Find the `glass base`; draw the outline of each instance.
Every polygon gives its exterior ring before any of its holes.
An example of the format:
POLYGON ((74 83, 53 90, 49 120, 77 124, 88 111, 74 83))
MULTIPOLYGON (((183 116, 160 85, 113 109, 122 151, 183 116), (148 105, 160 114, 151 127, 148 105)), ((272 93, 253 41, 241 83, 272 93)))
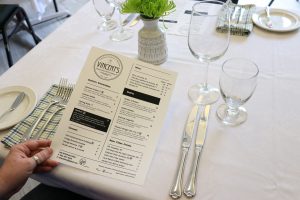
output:
POLYGON ((189 88, 188 94, 190 99, 196 104, 201 105, 208 105, 217 102, 220 96, 219 89, 209 85, 208 84, 206 88, 204 85, 205 84, 196 84, 189 88))
POLYGON ((109 31, 115 29, 117 26, 117 22, 113 20, 108 20, 110 21, 103 22, 100 24, 99 25, 97 28, 98 30, 103 31, 109 31))
POLYGON ((225 104, 223 104, 219 106, 216 113, 218 118, 220 119, 223 124, 232 126, 236 126, 240 124, 241 124, 246 121, 247 117, 247 112, 245 108, 244 107, 240 107, 238 108, 238 112, 235 114, 230 114, 228 111, 229 107, 225 104))
POLYGON ((129 29, 122 29, 124 30, 120 32, 120 30, 118 30, 112 33, 112 35, 110 37, 111 40, 114 41, 122 41, 130 39, 133 35, 133 31, 129 29))

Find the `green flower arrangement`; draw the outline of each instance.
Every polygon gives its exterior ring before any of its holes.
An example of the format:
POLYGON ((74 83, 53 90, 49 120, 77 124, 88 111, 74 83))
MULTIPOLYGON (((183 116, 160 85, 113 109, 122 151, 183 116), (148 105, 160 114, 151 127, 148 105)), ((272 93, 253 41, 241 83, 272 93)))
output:
POLYGON ((139 13, 143 18, 150 19, 157 19, 159 18, 167 15, 174 11, 175 11, 176 6, 173 0, 126 0, 122 5, 121 12, 125 14, 126 13, 139 13))

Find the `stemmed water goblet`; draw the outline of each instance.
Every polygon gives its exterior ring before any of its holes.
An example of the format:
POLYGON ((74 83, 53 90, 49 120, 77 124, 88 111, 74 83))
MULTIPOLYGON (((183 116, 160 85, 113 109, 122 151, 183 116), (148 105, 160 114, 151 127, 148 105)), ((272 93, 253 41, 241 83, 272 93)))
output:
POLYGON ((117 26, 117 22, 111 19, 114 12, 115 8, 110 5, 106 0, 93 0, 93 4, 96 11, 103 21, 102 23, 98 25, 97 29, 103 31, 107 31, 115 29, 117 26))
POLYGON ((188 36, 188 46, 193 56, 197 58, 199 61, 205 65, 204 82, 202 83, 196 84, 189 88, 189 92, 188 93, 191 100, 195 103, 199 105, 205 105, 215 103, 218 99, 220 97, 218 88, 212 86, 207 84, 208 74, 208 68, 210 62, 218 59, 225 54, 228 48, 230 41, 230 29, 228 28, 223 30, 223 32, 217 32, 216 30, 217 24, 219 17, 223 17, 224 22, 230 27, 230 23, 229 10, 227 4, 220 1, 209 0, 209 1, 204 0, 195 4, 192 9, 191 19, 190 22, 188 36))
POLYGON ((111 4, 111 6, 115 7, 119 14, 119 27, 117 31, 113 32, 111 36, 110 37, 111 40, 116 41, 123 41, 129 39, 133 36, 133 34, 132 30, 124 28, 122 22, 122 17, 121 10, 122 4, 127 0, 105 0, 111 4))
POLYGON ((217 116, 224 124, 233 126, 238 125, 246 121, 247 117, 247 111, 242 105, 248 101, 252 95, 256 87, 257 83, 257 79, 259 72, 257 65, 251 61, 247 59, 241 58, 233 58, 224 62, 221 73, 219 83, 221 94, 226 104, 221 104, 217 110, 217 116))

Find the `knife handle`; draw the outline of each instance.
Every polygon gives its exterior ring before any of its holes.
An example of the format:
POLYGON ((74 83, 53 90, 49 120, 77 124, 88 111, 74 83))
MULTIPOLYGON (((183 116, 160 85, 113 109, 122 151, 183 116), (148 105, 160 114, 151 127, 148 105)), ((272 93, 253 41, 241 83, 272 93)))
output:
POLYGON ((202 147, 197 147, 195 150, 194 160, 193 161, 192 168, 189 175, 187 182, 184 189, 184 194, 188 197, 190 198, 195 196, 196 194, 196 179, 198 166, 198 162, 199 160, 200 154, 202 147))
POLYGON ((31 127, 28 128, 22 137, 21 142, 24 142, 30 139, 32 134, 39 123, 49 108, 53 105, 59 102, 54 101, 49 104, 48 105, 39 116, 31 127))
POLYGON ((174 199, 180 198, 182 195, 182 183, 183 171, 187 154, 189 149, 187 148, 182 148, 182 151, 181 158, 178 165, 177 170, 177 176, 176 176, 171 188, 169 195, 174 199))

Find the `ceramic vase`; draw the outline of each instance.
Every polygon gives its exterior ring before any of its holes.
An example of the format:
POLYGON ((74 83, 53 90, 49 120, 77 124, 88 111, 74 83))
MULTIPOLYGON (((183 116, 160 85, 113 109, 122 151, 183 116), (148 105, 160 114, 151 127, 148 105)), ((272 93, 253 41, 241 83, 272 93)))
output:
POLYGON ((138 37, 138 58, 143 61, 146 62, 157 65, 164 63, 167 59, 167 49, 165 32, 158 26, 158 19, 147 19, 141 16, 141 18, 144 24, 143 28, 139 30, 138 37))

